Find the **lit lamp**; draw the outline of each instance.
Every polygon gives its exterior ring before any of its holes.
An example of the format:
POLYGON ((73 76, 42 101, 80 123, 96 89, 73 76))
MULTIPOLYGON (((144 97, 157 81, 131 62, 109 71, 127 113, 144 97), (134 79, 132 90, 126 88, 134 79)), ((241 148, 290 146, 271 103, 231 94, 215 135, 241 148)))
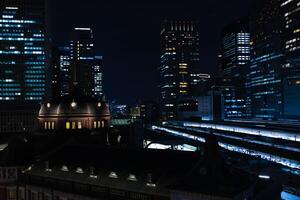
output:
POLYGON ((77 106, 77 104, 74 100, 71 104, 72 109, 73 108, 77 106))
POLYGON ((101 107, 101 102, 98 102, 97 106, 100 107, 101 107))
POLYGON ((47 108, 50 108, 51 106, 51 104, 49 103, 47 103, 47 108))

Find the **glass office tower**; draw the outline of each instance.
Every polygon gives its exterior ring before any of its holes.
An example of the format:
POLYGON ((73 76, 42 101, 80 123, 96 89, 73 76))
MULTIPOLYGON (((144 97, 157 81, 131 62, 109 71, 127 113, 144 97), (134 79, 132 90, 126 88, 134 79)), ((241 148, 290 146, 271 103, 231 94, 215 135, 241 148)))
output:
POLYGON ((25 0, 21 1, 7 0, 1 0, 0 11, 0 101, 15 102, 21 103, 25 102, 34 103, 41 102, 46 95, 47 91, 47 79, 46 75, 47 65, 47 49, 45 15, 45 0, 25 0))
POLYGON ((221 76, 226 80, 231 80, 229 81, 224 81, 228 83, 220 87, 222 95, 223 99, 223 103, 224 113, 223 118, 243 118, 247 116, 246 107, 246 95, 245 91, 246 75, 247 69, 250 59, 250 42, 249 21, 248 17, 243 17, 224 27, 222 34, 222 50, 220 58, 220 68, 221 76))
POLYGON ((172 21, 164 21, 161 31, 161 63, 159 68, 160 80, 160 86, 159 84, 160 91, 162 114, 166 119, 174 119, 177 115, 177 103, 180 98, 194 95, 197 91, 198 85, 202 83, 201 79, 204 76, 200 74, 199 53, 199 30, 196 22, 192 21, 179 21, 174 20, 172 21))
POLYGON ((282 18, 280 8, 280 0, 260 0, 253 6, 250 18, 251 48, 251 60, 247 76, 247 96, 248 112, 251 117, 263 119, 278 119, 282 117, 283 111, 282 73, 282 67, 284 58, 284 54, 282 46, 282 18))
POLYGON ((283 97, 284 107, 284 118, 291 119, 300 119, 300 0, 282 0, 281 3, 282 16, 284 17, 283 40, 283 46, 285 54, 285 61, 283 66, 284 72, 284 93, 283 97))

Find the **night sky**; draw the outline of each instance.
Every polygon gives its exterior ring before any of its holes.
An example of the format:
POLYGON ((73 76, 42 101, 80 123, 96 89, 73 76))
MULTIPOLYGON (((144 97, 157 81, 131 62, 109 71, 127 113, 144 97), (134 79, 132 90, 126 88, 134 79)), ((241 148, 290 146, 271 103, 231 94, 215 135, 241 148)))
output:
POLYGON ((203 73, 215 73, 217 69, 216 66, 216 58, 220 43, 220 34, 223 26, 240 16, 247 15, 250 0, 151 0, 121 0, 117 1, 107 0, 50 0, 50 20, 52 39, 56 45, 64 45, 68 44, 69 38, 69 34, 73 27, 91 27, 94 31, 96 51, 98 55, 103 55, 104 59, 104 86, 105 94, 112 100, 118 100, 119 103, 132 103, 142 100, 154 99, 158 95, 157 80, 157 67, 159 66, 160 50, 160 42, 159 35, 161 22, 165 19, 194 19, 200 21, 200 49, 201 69, 203 69, 203 73))

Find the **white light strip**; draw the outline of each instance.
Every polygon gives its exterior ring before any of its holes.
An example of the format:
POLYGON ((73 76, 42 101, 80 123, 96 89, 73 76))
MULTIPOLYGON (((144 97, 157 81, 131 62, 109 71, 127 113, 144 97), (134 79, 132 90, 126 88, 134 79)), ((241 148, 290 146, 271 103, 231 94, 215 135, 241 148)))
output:
POLYGON ((20 9, 17 7, 6 7, 6 9, 15 10, 20 9))
POLYGON ((186 127, 204 128, 211 129, 226 131, 231 132, 248 134, 249 135, 253 135, 266 137, 278 139, 293 141, 300 142, 300 134, 296 134, 282 131, 272 131, 254 128, 246 128, 238 126, 225 125, 213 124, 204 123, 184 122, 175 122, 177 123, 181 123, 186 127))
MULTIPOLYGON (((233 139, 239 140, 251 143, 258 144, 266 146, 273 147, 277 148, 291 151, 298 152, 300 153, 300 148, 291 147, 287 146, 274 144, 269 142, 265 142, 248 139, 241 137, 237 136, 233 136, 217 133, 213 132, 212 134, 218 136, 233 139)), ((209 134, 202 130, 196 129, 198 128, 185 127, 173 125, 167 125, 167 127, 171 127, 174 128, 187 130, 196 132, 209 134)))
POLYGON ((75 28, 75 30, 85 30, 90 31, 92 29, 90 28, 75 28))
POLYGON ((232 145, 220 142, 219 141, 219 146, 227 150, 244 154, 246 154, 251 156, 260 157, 261 159, 277 163, 277 164, 281 164, 281 165, 296 169, 300 169, 300 162, 273 155, 245 148, 232 145))
POLYGON ((166 132, 170 134, 186 138, 198 141, 204 143, 206 142, 204 138, 196 136, 195 136, 185 133, 177 131, 176 131, 162 127, 154 126, 153 126, 150 128, 154 131, 158 131, 157 130, 166 132))

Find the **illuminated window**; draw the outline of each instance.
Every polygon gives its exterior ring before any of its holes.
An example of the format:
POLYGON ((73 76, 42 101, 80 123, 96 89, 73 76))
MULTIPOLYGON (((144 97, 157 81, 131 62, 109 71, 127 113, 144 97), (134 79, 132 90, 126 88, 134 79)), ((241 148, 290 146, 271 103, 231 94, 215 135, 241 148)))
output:
POLYGON ((53 131, 55 128, 55 123, 53 121, 51 124, 52 127, 51 127, 53 131))
POLYGON ((44 122, 44 129, 47 130, 47 122, 44 122))
POLYGON ((48 129, 51 129, 51 122, 48 122, 48 129))
POLYGON ((98 128, 97 127, 97 122, 95 120, 93 124, 94 125, 94 129, 98 128))
POLYGON ((102 122, 98 121, 98 128, 101 128, 101 123, 102 122))
POLYGON ((70 122, 66 122, 66 129, 70 129, 70 122))
POLYGON ((72 129, 76 129, 76 122, 72 122, 72 129))
POLYGON ((78 122, 78 129, 82 129, 82 123, 80 122, 78 122))
POLYGON ((101 127, 105 127, 105 121, 101 121, 101 127))

